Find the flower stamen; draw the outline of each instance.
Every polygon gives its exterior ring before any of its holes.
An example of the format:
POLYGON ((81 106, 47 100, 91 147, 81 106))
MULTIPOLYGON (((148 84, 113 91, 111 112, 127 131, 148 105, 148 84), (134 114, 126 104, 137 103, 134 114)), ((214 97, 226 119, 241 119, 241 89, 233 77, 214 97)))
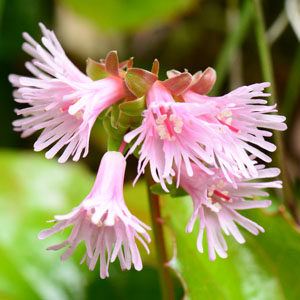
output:
POLYGON ((164 107, 160 107, 159 110, 161 114, 156 120, 157 128, 156 126, 159 135, 161 139, 165 139, 166 137, 169 141, 173 141, 177 138, 175 138, 175 133, 180 134, 182 131, 183 122, 182 119, 174 114, 168 115, 164 107))
POLYGON ((68 105, 59 109, 61 110, 59 111, 63 112, 67 111, 71 105, 72 104, 68 105))
POLYGON ((213 194, 220 197, 221 198, 227 200, 225 201, 230 201, 231 199, 231 198, 227 196, 228 192, 229 191, 225 191, 221 192, 217 190, 214 190, 213 194))
POLYGON ((239 133, 239 130, 231 125, 232 123, 232 111, 227 109, 225 110, 223 110, 217 117, 218 121, 223 125, 227 126, 230 130, 236 133, 239 133))

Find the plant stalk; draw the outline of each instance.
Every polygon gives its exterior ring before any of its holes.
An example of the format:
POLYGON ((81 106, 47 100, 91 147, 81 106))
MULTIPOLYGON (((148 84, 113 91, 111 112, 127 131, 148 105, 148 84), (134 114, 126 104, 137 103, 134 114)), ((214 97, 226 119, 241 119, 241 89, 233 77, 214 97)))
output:
MULTIPOLYGON (((276 104, 276 91, 274 75, 273 68, 269 46, 267 42, 265 31, 265 25, 262 7, 261 4, 261 0, 252 0, 254 5, 255 13, 255 31, 258 48, 259 55, 261 63, 263 80, 271 83, 269 90, 271 95, 269 98, 271 106, 272 105, 276 104)), ((275 144, 277 145, 277 150, 274 157, 275 165, 279 166, 281 170, 281 177, 284 186, 283 191, 284 199, 294 218, 299 225, 299 219, 297 211, 296 204, 292 189, 292 186, 288 171, 285 162, 285 152, 284 145, 281 133, 275 130, 274 135, 275 144)))
POLYGON ((146 176, 148 192, 149 205, 151 213, 152 224, 154 236, 158 267, 161 288, 162 298, 164 300, 174 300, 175 298, 174 289, 172 280, 170 270, 166 265, 168 261, 165 242, 162 224, 162 219, 160 209, 160 197, 152 193, 149 187, 154 184, 153 180, 151 176, 149 168, 147 168, 146 172, 146 176))
POLYGON ((219 92, 226 78, 227 73, 232 61, 231 57, 232 58, 235 54, 238 48, 241 44, 246 36, 246 35, 251 23, 253 15, 253 8, 252 4, 250 0, 246 0, 243 4, 241 10, 236 26, 232 30, 231 34, 227 35, 227 37, 223 45, 214 67, 216 71, 217 75, 217 80, 210 94, 212 96, 218 95, 219 92))
POLYGON ((283 114, 287 117, 287 125, 291 124, 292 122, 293 117, 295 113, 298 100, 298 97, 300 89, 299 81, 300 75, 300 43, 297 48, 295 57, 292 63, 291 70, 287 81, 287 85, 285 89, 285 93, 283 98, 283 102, 281 106, 281 110, 283 114))

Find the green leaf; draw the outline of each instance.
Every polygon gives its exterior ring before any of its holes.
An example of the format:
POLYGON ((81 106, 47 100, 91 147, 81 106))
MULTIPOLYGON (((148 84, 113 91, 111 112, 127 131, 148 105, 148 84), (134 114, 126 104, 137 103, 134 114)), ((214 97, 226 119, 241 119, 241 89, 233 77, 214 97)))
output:
POLYGON ((142 29, 153 27, 153 24, 159 26, 167 23, 177 18, 189 10, 196 2, 195 0, 166 0, 162 1, 144 0, 143 1, 137 0, 111 0, 107 1, 103 0, 60 0, 60 2, 68 6, 75 11, 89 19, 89 20, 102 29, 113 30, 124 32, 135 32, 142 29))
POLYGON ((0 233, 0 253, 1 257, 0 280, 0 295, 8 299, 28 299, 32 300, 39 299, 49 300, 54 299, 84 299, 85 282, 83 269, 88 268, 79 265, 79 259, 73 257, 62 263, 59 257, 61 252, 48 252, 45 248, 60 241, 62 237, 56 236, 44 241, 39 240, 37 236, 40 230, 53 226, 45 222, 52 219, 55 214, 63 214, 69 212, 73 206, 78 205, 90 190, 93 181, 87 170, 78 165, 72 164, 66 164, 62 166, 56 162, 46 160, 42 155, 34 154, 0 151, 0 225, 2 229, 0 233))
POLYGON ((186 299, 201 300, 245 299, 280 300, 298 299, 300 292, 300 286, 294 283, 300 275, 300 235, 282 215, 268 215, 259 210, 250 211, 245 215, 265 228, 266 233, 254 236, 242 229, 246 242, 243 246, 239 244, 231 237, 225 237, 229 247, 228 258, 224 259, 218 258, 213 262, 209 261, 206 244, 204 248, 205 254, 198 253, 196 245, 198 230, 197 223, 192 234, 185 233, 185 227, 192 213, 192 205, 189 197, 179 198, 164 197, 164 204, 163 208, 164 216, 175 235, 177 248, 177 255, 171 260, 169 264, 185 282, 187 293, 186 299))
MULTIPOLYGON (((154 267, 155 261, 155 253, 151 242, 150 247, 151 252, 148 256, 146 251, 140 247, 140 252, 145 268, 140 272, 133 270, 122 272, 118 261, 110 265, 110 277, 104 281, 99 278, 99 264, 93 272, 89 271, 86 264, 80 265, 80 261, 84 252, 84 246, 80 245, 71 258, 63 262, 59 261, 62 251, 45 251, 48 246, 64 241, 68 235, 68 229, 62 236, 56 235, 42 241, 37 238, 38 232, 53 225, 45 222, 52 219, 54 215, 67 213, 81 202, 90 191, 96 175, 92 175, 79 163, 67 163, 62 165, 53 160, 46 160, 43 155, 36 153, 9 151, 1 151, 0 152, 0 227, 0 253, 1 257, 0 270, 0 300, 83 300, 100 298, 104 300, 129 299, 133 300, 142 299, 159 299, 157 273, 154 267)), ((126 184, 124 189, 125 199, 130 211, 142 221, 151 226, 147 197, 146 186, 143 181, 139 181, 133 189, 131 182, 126 184)))
MULTIPOLYGON (((0 0, 0 24, 2 24, 2 19, 4 8, 4 4, 5 0, 0 0)), ((1 26, 0 28, 1 30, 1 26)))
MULTIPOLYGON (((41 155, 34 153, 0 151, 0 227, 0 253, 1 257, 0 280, 0 299, 31 300, 49 300, 56 299, 69 300, 86 299, 85 290, 90 281, 89 277, 93 277, 95 287, 100 285, 107 294, 114 287, 120 288, 128 296, 125 286, 133 286, 121 278, 136 278, 123 273, 119 276, 119 264, 112 265, 111 276, 107 281, 99 281, 98 271, 88 272, 86 265, 80 266, 79 262, 83 251, 77 249, 74 256, 65 262, 58 261, 61 251, 49 252, 44 249, 50 245, 60 242, 65 238, 55 236, 43 241, 37 239, 38 231, 51 226, 44 221, 52 219, 54 214, 63 214, 69 212, 72 207, 78 205, 90 191, 95 177, 78 163, 68 163, 61 165, 54 161, 47 160, 41 155), (120 277, 120 281, 114 279, 120 277)), ((245 215, 266 228, 266 233, 255 236, 243 231, 247 243, 240 245, 230 237, 226 237, 229 248, 229 257, 225 259, 218 258, 215 262, 209 262, 206 248, 204 254, 199 254, 196 247, 197 225, 191 234, 185 234, 185 226, 193 212, 190 197, 174 198, 164 197, 162 204, 163 215, 176 236, 177 255, 169 264, 178 272, 185 282, 189 293, 188 297, 193 300, 204 299, 226 299, 298 300, 300 292, 300 288, 296 281, 300 274, 300 235, 282 215, 267 215, 258 210, 253 210, 245 215)), ((125 185, 125 200, 131 212, 144 222, 151 226, 145 183, 140 180, 134 188, 129 184, 125 185)), ((144 264, 153 264, 155 260, 152 241, 150 257, 141 249, 144 264)), ((88 295, 89 299, 116 299, 121 296, 117 293, 112 297, 101 296, 102 288, 95 294, 88 295)), ((142 289, 131 299, 140 299, 143 293, 142 289)), ((158 299, 157 292, 151 299, 158 299)))

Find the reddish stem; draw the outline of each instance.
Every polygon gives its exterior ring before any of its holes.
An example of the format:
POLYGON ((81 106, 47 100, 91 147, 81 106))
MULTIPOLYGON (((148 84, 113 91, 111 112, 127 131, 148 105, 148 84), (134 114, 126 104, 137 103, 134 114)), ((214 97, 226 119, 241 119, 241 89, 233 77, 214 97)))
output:
POLYGON ((123 140, 125 139, 123 139, 119 149, 119 153, 120 151, 122 154, 125 149, 127 143, 123 140))

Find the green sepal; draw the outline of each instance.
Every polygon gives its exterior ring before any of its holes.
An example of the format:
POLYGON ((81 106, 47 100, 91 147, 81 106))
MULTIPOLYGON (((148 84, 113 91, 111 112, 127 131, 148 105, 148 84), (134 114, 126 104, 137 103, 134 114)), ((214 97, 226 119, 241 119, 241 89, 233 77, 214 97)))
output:
POLYGON ((123 140, 125 134, 128 128, 128 126, 124 128, 125 127, 115 125, 116 127, 113 126, 112 121, 112 114, 108 114, 110 115, 106 115, 103 119, 103 126, 108 136, 108 140, 107 145, 108 151, 118 151, 120 147, 123 140))
POLYGON ((121 111, 120 110, 118 121, 118 126, 125 127, 123 128, 127 127, 128 128, 132 126, 137 126, 135 125, 139 122, 140 118, 138 117, 133 117, 126 114, 121 111), (136 119, 138 118, 138 120, 136 119))
POLYGON ((111 118, 110 116, 106 116, 103 120, 103 124, 104 128, 107 133, 109 138, 112 137, 115 139, 123 138, 126 132, 126 128, 123 128, 119 126, 118 128, 114 128, 112 125, 111 118))
POLYGON ((162 83, 172 94, 177 96, 183 93, 188 89, 192 82, 192 76, 190 73, 186 72, 185 73, 181 73, 162 82, 162 83))
POLYGON ((134 129, 138 127, 142 124, 143 118, 142 116, 138 116, 136 117, 131 117, 131 120, 129 125, 130 127, 130 129, 134 129))
POLYGON ((167 71, 167 76, 168 78, 172 78, 181 74, 181 72, 174 69, 167 71))
POLYGON ((135 128, 139 126, 142 122, 143 118, 141 115, 135 116, 131 116, 126 113, 125 113, 119 109, 119 104, 117 103, 111 107, 110 114, 111 126, 115 129, 121 129, 126 132, 128 128, 135 128))
POLYGON ((159 61, 156 59, 155 59, 152 66, 151 72, 157 75, 158 75, 159 71, 159 61))
POLYGON ((213 68, 209 67, 202 73, 203 72, 197 72, 193 77, 193 81, 191 86, 190 89, 195 92, 202 95, 205 95, 210 92, 214 85, 216 80, 216 72, 213 68))
POLYGON ((115 103, 112 107, 111 112, 111 123, 112 127, 116 128, 117 130, 118 126, 119 112, 120 112, 119 107, 119 103, 115 103))
POLYGON ((134 129, 141 125, 143 118, 141 114, 145 107, 145 101, 144 97, 140 97, 142 98, 131 101, 123 102, 119 101, 106 110, 106 113, 102 116, 103 126, 108 136, 108 149, 116 151, 118 150, 121 144, 125 134, 129 131, 134 129))
POLYGON ((119 105, 120 110, 125 113, 129 116, 141 116, 142 112, 146 109, 146 106, 145 97, 143 96, 135 100, 124 102, 119 105))
POLYGON ((105 61, 105 71, 110 74, 114 76, 119 77, 119 62, 118 58, 117 51, 110 51, 107 55, 105 61))
POLYGON ((156 183, 150 187, 150 189, 153 194, 160 195, 164 195, 169 194, 173 197, 180 197, 188 195, 188 194, 182 187, 176 188, 176 184, 174 183, 170 184, 166 183, 167 188, 169 191, 169 193, 165 191, 159 183, 156 183))
POLYGON ((94 81, 102 79, 107 77, 111 75, 105 71, 105 65, 101 63, 97 62, 90 58, 88 58, 87 61, 86 72, 89 77, 94 81))
POLYGON ((157 75, 145 70, 136 68, 131 68, 126 72, 125 81, 128 88, 136 97, 141 97, 145 95, 150 88, 158 78, 158 76, 157 75))

